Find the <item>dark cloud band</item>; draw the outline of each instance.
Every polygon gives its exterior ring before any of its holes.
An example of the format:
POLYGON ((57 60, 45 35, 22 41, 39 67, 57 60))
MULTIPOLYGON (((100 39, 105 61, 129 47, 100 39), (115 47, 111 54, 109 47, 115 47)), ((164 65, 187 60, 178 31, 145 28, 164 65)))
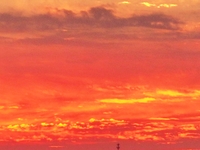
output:
POLYGON ((31 31, 36 31, 55 30, 65 28, 80 28, 86 27, 109 28, 132 27, 142 27, 160 29, 173 30, 177 30, 182 23, 178 20, 170 16, 163 14, 156 14, 138 15, 134 15, 130 17, 125 18, 114 15, 113 11, 109 9, 102 7, 95 7, 87 11, 83 11, 77 14, 72 11, 66 10, 57 10, 55 14, 48 13, 44 14, 39 14, 31 16, 25 16, 13 14, 3 13, 5 14, 0 14, 0 20, 1 32, 6 31, 18 32, 31 31))

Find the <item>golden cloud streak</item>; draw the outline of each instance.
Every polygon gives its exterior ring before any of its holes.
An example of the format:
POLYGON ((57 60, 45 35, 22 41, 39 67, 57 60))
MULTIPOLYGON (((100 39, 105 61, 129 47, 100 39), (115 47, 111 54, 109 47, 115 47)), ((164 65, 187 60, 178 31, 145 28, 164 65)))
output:
POLYGON ((130 4, 130 2, 128 1, 123 1, 121 2, 117 3, 119 4, 130 4))
POLYGON ((177 92, 179 91, 167 90, 160 90, 156 91, 157 94, 162 95, 175 97, 178 96, 182 96, 186 95, 183 93, 177 92))
POLYGON ((143 3, 139 3, 146 6, 147 7, 155 7, 159 8, 163 7, 167 8, 176 7, 179 5, 175 4, 159 4, 159 5, 151 3, 145 2, 141 2, 143 3))
POLYGON ((166 121, 175 120, 179 120, 176 118, 163 118, 157 117, 159 118, 149 118, 149 120, 160 121, 166 121))
POLYGON ((100 102, 105 103, 110 103, 123 104, 127 104, 142 103, 146 103, 150 102, 155 101, 155 98, 147 97, 146 98, 136 99, 120 99, 116 98, 112 99, 103 99, 99 100, 100 102))
POLYGON ((176 97, 180 97, 178 96, 185 97, 193 97, 191 98, 196 99, 198 97, 200 97, 200 91, 199 90, 195 90, 191 92, 187 93, 177 91, 171 90, 158 90, 157 89, 156 94, 165 96, 176 97))

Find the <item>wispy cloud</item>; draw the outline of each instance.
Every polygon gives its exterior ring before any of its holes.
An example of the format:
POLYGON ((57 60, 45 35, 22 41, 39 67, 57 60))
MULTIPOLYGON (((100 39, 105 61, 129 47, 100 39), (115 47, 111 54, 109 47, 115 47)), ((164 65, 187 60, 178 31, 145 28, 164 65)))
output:
POLYGON ((131 2, 127 1, 122 1, 117 4, 121 4, 126 5, 131 4, 131 2))
POLYGON ((118 98, 114 99, 101 99, 100 102, 105 103, 111 103, 122 104, 126 104, 141 103, 148 103, 156 100, 154 98, 146 97, 147 98, 135 99, 116 99, 118 98))

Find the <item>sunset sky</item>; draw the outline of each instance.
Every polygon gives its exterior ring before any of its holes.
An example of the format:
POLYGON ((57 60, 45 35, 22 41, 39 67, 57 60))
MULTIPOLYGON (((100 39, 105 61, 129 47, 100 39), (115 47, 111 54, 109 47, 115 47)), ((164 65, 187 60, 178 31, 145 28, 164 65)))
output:
POLYGON ((0 150, 115 150, 118 142, 121 146, 121 150, 195 150, 200 149, 200 0, 131 0, 127 1, 113 0, 14 0, 0 0, 0 150))

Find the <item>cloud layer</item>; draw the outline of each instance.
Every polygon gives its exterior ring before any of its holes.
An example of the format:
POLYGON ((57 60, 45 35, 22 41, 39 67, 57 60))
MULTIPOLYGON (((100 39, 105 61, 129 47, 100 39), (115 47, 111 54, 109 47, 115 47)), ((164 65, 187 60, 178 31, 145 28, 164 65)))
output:
POLYGON ((77 14, 72 11, 68 10, 55 10, 54 13, 39 14, 30 16, 25 16, 18 14, 14 14, 4 13, 0 14, 0 20, 1 32, 7 31, 13 32, 36 31, 54 30, 63 29, 76 28, 91 27, 108 28, 131 27, 143 27, 160 29, 175 30, 179 29, 180 21, 170 16, 164 14, 160 14, 134 15, 127 18, 117 17, 112 10, 101 7, 94 7, 87 11, 83 11, 77 14))
MULTIPOLYGON (((199 71, 200 45, 198 40, 189 39, 194 38, 199 38, 198 26, 193 29, 191 25, 195 26, 198 24, 184 21, 185 24, 172 16, 188 20, 175 14, 170 8, 170 13, 164 8, 159 8, 161 13, 156 12, 139 3, 138 11, 133 8, 135 15, 124 17, 122 12, 117 8, 106 6, 102 7, 93 7, 85 11, 75 12, 75 8, 60 7, 54 5, 57 9, 50 7, 44 12, 39 10, 34 13, 0 13, 0 41, 1 45, 0 56, 0 148, 2 143, 8 145, 12 142, 21 144, 26 143, 51 144, 54 149, 57 142, 62 147, 68 143, 76 145, 78 143, 82 144, 91 142, 96 143, 106 142, 113 147, 112 141, 125 141, 132 145, 140 147, 146 146, 145 150, 153 148, 148 143, 155 144, 155 149, 165 150, 157 145, 165 147, 169 145, 166 149, 173 149, 177 146, 187 147, 187 143, 200 139, 200 129, 199 125, 200 115, 200 86, 199 71), (187 40, 180 39, 185 35, 190 36, 187 40), (142 8, 150 10, 145 12, 142 8)), ((120 2, 120 9, 127 8, 120 2)), ((132 147, 123 147, 123 149, 132 149, 132 147)), ((46 2, 44 7, 50 6, 46 2)), ((128 6, 131 7, 132 1, 128 6)), ((196 148, 200 147, 197 143, 196 148)))

